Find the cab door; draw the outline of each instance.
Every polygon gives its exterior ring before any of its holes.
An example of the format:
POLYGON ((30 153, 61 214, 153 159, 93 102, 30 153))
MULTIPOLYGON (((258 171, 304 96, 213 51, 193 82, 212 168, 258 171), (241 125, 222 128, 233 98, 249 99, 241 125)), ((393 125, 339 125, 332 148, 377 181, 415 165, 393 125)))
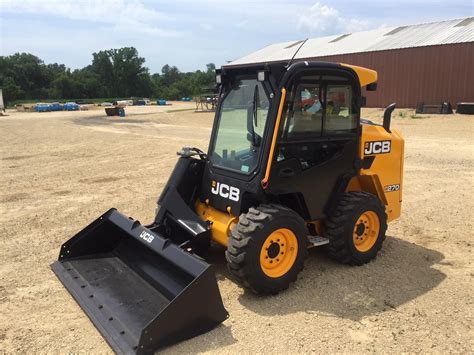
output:
POLYGON ((287 96, 280 123, 280 128, 274 155, 268 192, 278 195, 281 202, 298 211, 308 220, 324 218, 328 212, 334 199, 346 179, 357 174, 356 163, 358 157, 359 137, 359 109, 357 98, 360 92, 358 85, 350 75, 335 70, 330 73, 311 70, 306 70, 292 79, 287 87, 287 96))

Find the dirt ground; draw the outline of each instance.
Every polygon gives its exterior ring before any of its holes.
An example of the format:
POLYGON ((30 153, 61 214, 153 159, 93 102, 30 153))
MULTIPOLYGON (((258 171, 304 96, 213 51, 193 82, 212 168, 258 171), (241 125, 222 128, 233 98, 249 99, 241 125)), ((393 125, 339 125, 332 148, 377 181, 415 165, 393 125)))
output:
MULTIPOLYGON (((404 200, 401 219, 390 224, 383 250, 375 261, 361 267, 342 266, 328 259, 320 249, 312 249, 304 270, 296 283, 287 291, 273 297, 258 297, 246 291, 228 279, 223 251, 217 247, 212 250, 210 259, 216 265, 218 282, 230 318, 213 331, 163 350, 170 353, 183 352, 275 352, 458 352, 474 352, 473 294, 474 120, 472 116, 453 115, 412 118, 413 110, 395 111, 393 125, 401 130, 406 140, 404 200)), ((24 113, 9 111, 7 117, 0 117, 0 352, 108 353, 112 351, 86 316, 50 270, 49 264, 57 258, 60 244, 112 206, 144 222, 152 221, 156 200, 177 158, 176 153, 183 145, 207 146, 213 114, 188 111, 165 112, 194 105, 176 103, 168 107, 128 107, 125 119, 105 117, 102 110, 78 112, 24 113)), ((380 118, 383 110, 369 109, 363 113, 366 118, 380 118)))

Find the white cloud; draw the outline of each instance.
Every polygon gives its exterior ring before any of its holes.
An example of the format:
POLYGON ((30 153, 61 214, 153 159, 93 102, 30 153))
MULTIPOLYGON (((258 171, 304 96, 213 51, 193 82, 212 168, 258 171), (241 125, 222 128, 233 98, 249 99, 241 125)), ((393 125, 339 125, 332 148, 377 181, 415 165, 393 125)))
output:
POLYGON ((208 23, 202 23, 201 22, 200 27, 203 29, 207 31, 210 31, 214 29, 214 26, 212 24, 208 23))
POLYGON ((316 2, 309 10, 309 12, 300 16, 298 23, 298 28, 311 34, 320 35, 329 35, 343 33, 348 33, 367 29, 369 26, 369 22, 343 16, 337 9, 318 2, 316 2))
POLYGON ((46 0, 42 1, 34 0, 0 0, 0 5, 3 13, 13 13, 43 15, 56 16, 67 19, 93 22, 112 25, 112 28, 119 32, 125 32, 139 34, 150 34, 165 37, 172 37, 181 34, 177 31, 167 29, 157 26, 157 24, 166 20, 168 16, 153 9, 147 8, 141 1, 137 0, 125 1, 127 0, 46 0))
POLYGON ((247 19, 243 19, 245 20, 242 20, 236 23, 235 26, 240 29, 244 29, 248 27, 249 23, 249 20, 247 19))

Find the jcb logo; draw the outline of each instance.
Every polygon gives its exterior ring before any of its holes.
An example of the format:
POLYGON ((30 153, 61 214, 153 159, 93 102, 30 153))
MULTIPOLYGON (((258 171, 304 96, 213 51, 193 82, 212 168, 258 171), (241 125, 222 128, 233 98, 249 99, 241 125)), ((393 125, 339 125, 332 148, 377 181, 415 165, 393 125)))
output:
POLYGON ((211 191, 213 194, 218 195, 224 198, 227 198, 234 201, 238 202, 239 200, 240 191, 238 188, 230 186, 226 184, 221 183, 214 181, 212 181, 211 187, 211 191))
POLYGON ((154 240, 154 236, 147 232, 146 231, 142 231, 140 235, 138 236, 147 242, 150 243, 154 240))
POLYGON ((366 155, 379 154, 383 154, 390 153, 391 149, 391 141, 387 140, 389 141, 376 141, 366 142, 364 146, 364 154, 366 155))

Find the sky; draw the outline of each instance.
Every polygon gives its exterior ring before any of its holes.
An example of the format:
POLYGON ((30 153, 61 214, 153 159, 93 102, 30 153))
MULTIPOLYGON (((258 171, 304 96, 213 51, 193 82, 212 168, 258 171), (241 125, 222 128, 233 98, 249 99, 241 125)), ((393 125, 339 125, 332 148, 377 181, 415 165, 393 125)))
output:
POLYGON ((273 43, 387 27, 460 18, 474 15, 474 0, 395 0, 391 1, 309 0, 262 0, 258 1, 236 0, 166 0, 0 0, 0 56, 23 52, 32 53, 48 63, 61 63, 72 69, 81 68, 91 63, 93 51, 130 46, 137 48, 139 55, 145 58, 151 73, 160 72, 163 64, 175 65, 183 72, 204 69, 206 64, 212 62, 220 66, 273 43))

